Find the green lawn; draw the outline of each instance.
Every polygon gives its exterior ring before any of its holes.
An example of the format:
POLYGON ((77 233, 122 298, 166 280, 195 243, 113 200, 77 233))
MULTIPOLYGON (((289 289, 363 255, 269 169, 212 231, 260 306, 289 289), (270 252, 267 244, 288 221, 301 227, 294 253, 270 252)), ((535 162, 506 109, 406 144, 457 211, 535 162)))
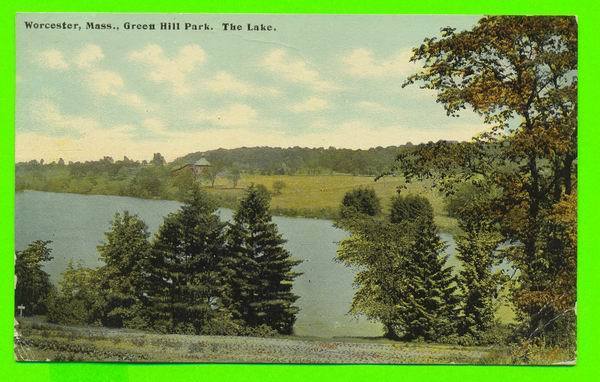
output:
POLYGON ((429 183, 417 182, 406 184, 401 177, 386 177, 374 182, 374 177, 345 175, 321 175, 309 176, 295 175, 291 176, 281 175, 243 175, 234 190, 230 181, 225 178, 217 178, 214 188, 206 187, 209 192, 233 203, 242 193, 244 188, 251 184, 262 184, 272 191, 274 182, 283 181, 285 185, 280 194, 273 194, 272 203, 272 209, 275 214, 291 215, 310 217, 333 218, 337 212, 342 199, 345 193, 357 187, 372 187, 380 198, 385 213, 389 212, 390 198, 397 193, 398 187, 406 185, 407 188, 402 190, 403 193, 413 193, 426 196, 430 201, 434 210, 436 222, 442 231, 454 233, 458 230, 456 220, 448 216, 445 211, 443 197, 430 187, 429 183))

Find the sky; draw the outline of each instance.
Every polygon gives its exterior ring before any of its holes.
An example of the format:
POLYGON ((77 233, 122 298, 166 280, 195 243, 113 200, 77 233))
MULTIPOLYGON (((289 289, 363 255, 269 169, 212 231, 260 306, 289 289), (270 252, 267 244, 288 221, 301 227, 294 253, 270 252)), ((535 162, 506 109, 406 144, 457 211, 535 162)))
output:
POLYGON ((482 119, 468 110, 458 118, 448 117, 432 92, 413 86, 402 88, 403 81, 420 66, 409 62, 411 50, 426 38, 439 35, 440 28, 449 26, 467 30, 477 22, 478 16, 402 15, 293 15, 121 14, 20 14, 17 18, 17 60, 16 161, 25 161, 34 159, 76 161, 92 160, 108 156, 115 158, 150 159, 158 151, 170 161, 191 152, 252 146, 368 148, 440 140, 466 140, 484 129, 482 119), (208 31, 125 30, 125 22, 147 24, 165 22, 208 24, 215 29, 208 31), (25 21, 80 23, 82 30, 35 30, 25 28, 25 21), (222 30, 222 23, 271 25, 277 30, 268 32, 222 30), (107 23, 120 28, 108 30, 85 30, 86 22, 107 23))

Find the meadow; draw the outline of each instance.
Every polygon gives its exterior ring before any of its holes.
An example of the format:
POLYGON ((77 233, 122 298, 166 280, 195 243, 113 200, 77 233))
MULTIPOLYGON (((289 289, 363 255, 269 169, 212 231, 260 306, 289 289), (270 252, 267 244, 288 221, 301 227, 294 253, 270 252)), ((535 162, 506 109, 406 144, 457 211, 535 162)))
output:
POLYGON ((433 206, 436 223, 442 232, 458 233, 457 219, 447 216, 444 197, 431 187, 430 182, 419 182, 407 183, 400 177, 385 177, 375 181, 373 176, 334 175, 243 175, 234 189, 230 180, 222 177, 218 177, 213 188, 206 184, 206 190, 217 197, 220 201, 223 207, 234 207, 236 201, 250 184, 262 184, 270 190, 272 195, 271 210, 274 215, 295 216, 332 219, 336 217, 343 197, 346 192, 359 187, 368 187, 373 188, 381 200, 384 214, 389 212, 391 198, 395 195, 400 186, 402 193, 411 193, 426 196, 433 206), (278 194, 273 186, 278 181, 286 184, 278 194))

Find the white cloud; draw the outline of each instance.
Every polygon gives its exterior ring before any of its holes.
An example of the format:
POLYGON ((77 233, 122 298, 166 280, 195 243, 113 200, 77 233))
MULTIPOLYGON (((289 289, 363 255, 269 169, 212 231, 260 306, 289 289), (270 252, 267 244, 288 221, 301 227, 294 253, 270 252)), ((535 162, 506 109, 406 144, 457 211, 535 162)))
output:
POLYGON ((93 70, 86 74, 87 84, 94 93, 104 96, 116 96, 124 87, 124 81, 120 74, 116 72, 107 70, 93 70))
POLYGON ((160 134, 158 135, 168 134, 169 132, 163 120, 162 120, 158 118, 148 118, 142 121, 142 128, 147 131, 154 134, 160 134))
POLYGON ((262 59, 261 63, 263 67, 271 72, 276 74, 290 82, 306 85, 311 87, 317 91, 331 91, 339 88, 333 83, 322 79, 320 73, 307 62, 303 59, 290 56, 284 49, 276 49, 271 51, 262 59))
POLYGON ((343 70, 347 73, 356 77, 371 78, 380 78, 404 76, 410 73, 416 69, 416 64, 409 62, 412 53, 410 50, 406 50, 392 56, 385 58, 381 58, 375 57, 374 53, 370 50, 365 48, 358 48, 345 55, 342 59, 343 70))
MULTIPOLYGON (((415 129, 400 125, 375 125, 369 120, 348 120, 337 124, 322 120, 309 131, 298 131, 287 133, 281 130, 265 129, 258 129, 255 124, 232 126, 226 129, 221 126, 199 126, 192 131, 181 131, 170 129, 166 122, 158 118, 149 118, 143 121, 137 126, 125 124, 106 127, 101 125, 94 119, 62 113, 56 106, 47 101, 42 101, 38 110, 39 123, 71 131, 76 130, 81 134, 55 135, 48 135, 46 131, 24 132, 17 131, 16 144, 17 161, 24 161, 42 157, 49 161, 62 157, 66 160, 84 160, 97 159, 107 155, 117 158, 125 156, 137 159, 151 159, 153 152, 160 152, 169 160, 192 152, 220 148, 233 148, 245 146, 259 146, 288 147, 296 145, 306 147, 326 147, 330 146, 361 149, 379 146, 399 145, 410 141, 416 143, 440 140, 467 140, 477 133, 485 130, 485 125, 475 123, 467 124, 456 123, 442 128, 426 129, 415 129), (155 137, 160 134, 161 139, 140 139, 139 135, 131 133, 145 129, 149 137, 155 137)), ((216 113, 209 113, 204 120, 226 122, 228 119, 218 119, 216 113)), ((226 110, 249 111, 244 105, 233 105, 226 110)))
POLYGON ((325 110, 329 107, 329 102, 323 98, 315 97, 310 97, 303 101, 290 106, 290 110, 297 113, 304 112, 313 112, 325 110))
POLYGON ((56 70, 67 70, 70 66, 61 51, 57 49, 49 49, 38 53, 35 57, 35 60, 39 66, 49 69, 56 70))
POLYGON ((194 151, 213 149, 219 147, 229 148, 264 145, 276 147, 287 146, 289 142, 288 138, 279 132, 265 131, 258 131, 252 128, 235 128, 224 130, 220 128, 200 129, 190 132, 173 132, 163 139, 155 140, 141 140, 137 137, 131 136, 127 133, 132 127, 125 125, 109 129, 97 130, 92 134, 83 135, 79 137, 55 137, 35 132, 18 133, 16 139, 16 161, 23 161, 44 158, 48 161, 56 160, 61 157, 68 161, 81 161, 101 158, 106 155, 121 159, 124 155, 137 160, 152 158, 153 153, 161 152, 169 161, 194 151))
POLYGON ((375 113, 388 113, 393 112, 392 108, 373 101, 361 101, 356 103, 356 106, 361 109, 368 112, 375 113))
POLYGON ((161 46, 155 44, 151 44, 139 50, 133 51, 129 54, 129 60, 142 64, 148 68, 147 77, 152 81, 158 83, 165 83, 169 85, 174 93, 178 95, 183 95, 188 94, 191 90, 187 76, 199 65, 205 61, 206 57, 204 50, 195 44, 183 46, 173 58, 168 58, 161 46))
POLYGON ((192 121, 201 123, 205 122, 224 127, 234 127, 247 126, 254 122, 256 122, 258 114, 256 110, 249 105, 236 103, 220 109, 212 110, 198 109, 192 113, 192 121))
POLYGON ((51 134, 62 135, 73 135, 82 134, 97 128, 99 124, 94 118, 71 115, 63 113, 55 103, 48 100, 43 99, 33 101, 30 107, 32 114, 33 120, 47 132, 51 134))
POLYGON ((141 111, 147 112, 155 109, 155 106, 150 103, 143 97, 137 93, 125 91, 118 95, 118 99, 124 104, 136 110, 141 111))
POLYGON ((211 91, 218 94, 230 94, 248 96, 276 96, 282 94, 278 89, 271 87, 263 87, 238 79, 231 74, 225 71, 218 71, 214 77, 205 82, 204 86, 211 91))
POLYGON ((75 65, 79 68, 85 69, 93 67, 96 63, 102 60, 104 56, 102 49, 98 46, 94 44, 88 44, 83 47, 75 57, 74 60, 75 65))
POLYGON ((149 103, 145 98, 138 94, 128 90, 122 77, 119 72, 101 69, 91 69, 84 72, 83 76, 85 84, 94 94, 105 97, 109 96, 115 99, 121 103, 139 111, 148 111, 154 109, 154 106, 149 103))

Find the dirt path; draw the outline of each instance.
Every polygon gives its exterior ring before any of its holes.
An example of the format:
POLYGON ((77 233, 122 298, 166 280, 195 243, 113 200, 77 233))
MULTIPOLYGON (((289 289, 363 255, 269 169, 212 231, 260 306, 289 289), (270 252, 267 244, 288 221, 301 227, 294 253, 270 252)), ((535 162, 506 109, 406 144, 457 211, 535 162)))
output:
POLYGON ((421 344, 394 342, 382 339, 367 339, 355 338, 333 339, 290 337, 267 338, 226 336, 162 335, 146 332, 89 327, 71 327, 24 321, 20 326, 21 337, 14 355, 19 360, 87 361, 114 362, 202 362, 237 363, 315 363, 334 364, 338 363, 357 364, 369 363, 386 364, 442 363, 485 363, 491 352, 498 349, 482 347, 468 347, 432 344, 421 344))

